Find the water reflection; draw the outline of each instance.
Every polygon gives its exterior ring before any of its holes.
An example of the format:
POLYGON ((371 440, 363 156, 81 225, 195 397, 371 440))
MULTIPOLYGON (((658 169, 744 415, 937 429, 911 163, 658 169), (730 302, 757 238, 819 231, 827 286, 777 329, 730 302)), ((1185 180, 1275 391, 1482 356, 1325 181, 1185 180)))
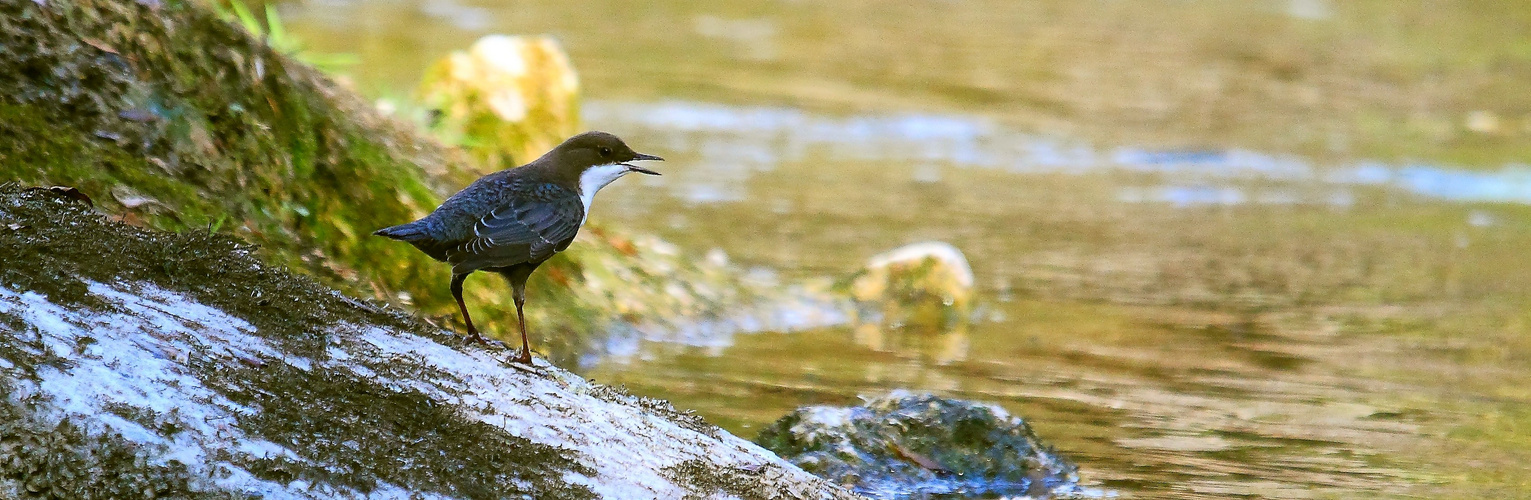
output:
MULTIPOLYGON (((653 357, 653 353, 642 350, 644 344, 700 348, 709 355, 721 356, 739 334, 771 331, 776 332, 791 332, 842 325, 850 321, 850 305, 823 291, 823 284, 813 284, 809 287, 782 284, 779 293, 758 304, 736 311, 725 317, 711 318, 682 318, 660 322, 651 321, 634 324, 618 323, 608 331, 603 344, 598 350, 584 353, 579 364, 587 369, 603 362, 625 364, 653 357)), ((774 276, 758 276, 754 279, 774 282, 774 276)))
POLYGON ((875 352, 895 354, 900 357, 926 360, 929 364, 940 366, 968 360, 970 345, 970 326, 965 322, 943 330, 907 328, 896 328, 881 324, 868 322, 852 326, 854 343, 875 352))
POLYGON ((1235 318, 1187 310, 1154 313, 1158 319, 1147 321, 1114 307, 1068 306, 1022 301, 1006 306, 1014 320, 940 332, 860 326, 738 336, 721 356, 707 348, 674 349, 657 342, 644 363, 625 369, 603 364, 589 375, 645 393, 665 394, 680 405, 701 410, 726 427, 743 435, 801 404, 855 404, 857 394, 878 394, 893 386, 935 391, 955 397, 994 401, 1029 419, 1043 437, 1061 444, 1066 455, 1084 464, 1088 484, 1115 490, 1181 498, 1224 498, 1231 493, 1273 498, 1307 498, 1359 490, 1395 494, 1406 491, 1411 475, 1383 452, 1419 440, 1419 425, 1397 417, 1417 410, 1366 394, 1402 389, 1377 380, 1360 382, 1350 376, 1356 353, 1376 353, 1386 339, 1337 336, 1270 322, 1247 326, 1235 318))
POLYGON ((1346 186, 1381 186, 1443 201, 1531 203, 1531 166, 1514 164, 1487 171, 1424 165, 1390 165, 1374 162, 1322 165, 1299 158, 1234 149, 1153 150, 1127 147, 1103 149, 1075 141, 1018 132, 981 118, 952 115, 901 113, 839 117, 818 115, 792 108, 744 107, 681 101, 650 103, 595 101, 584 105, 586 121, 613 129, 642 130, 669 149, 695 152, 708 168, 708 175, 674 185, 678 197, 697 203, 740 200, 743 186, 754 172, 767 171, 780 163, 810 160, 917 163, 916 179, 931 183, 941 178, 937 166, 995 169, 1028 174, 1119 172, 1157 175, 1177 183, 1168 185, 1124 188, 1121 200, 1132 202, 1161 202, 1184 206, 1216 204, 1324 204, 1344 206, 1354 201, 1346 186), (1321 195, 1307 196, 1288 190, 1269 190, 1251 195, 1227 182, 1277 182, 1313 190, 1328 184, 1321 195), (1217 182, 1213 185, 1184 184, 1197 180, 1217 182))
POLYGON ((1347 207, 1355 203, 1355 195, 1348 190, 1338 189, 1325 192, 1321 190, 1304 191, 1287 188, 1246 189, 1237 187, 1200 184, 1202 185, 1167 185, 1147 187, 1126 187, 1119 189, 1117 200, 1129 203, 1163 203, 1178 207, 1221 205, 1226 206, 1246 204, 1267 205, 1326 205, 1334 207, 1347 207))

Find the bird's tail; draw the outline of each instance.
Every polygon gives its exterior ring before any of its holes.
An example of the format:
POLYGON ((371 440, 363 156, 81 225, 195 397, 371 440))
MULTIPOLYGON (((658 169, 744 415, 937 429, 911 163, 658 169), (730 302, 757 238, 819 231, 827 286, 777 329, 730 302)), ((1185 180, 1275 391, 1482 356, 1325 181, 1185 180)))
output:
POLYGON ((383 236, 391 239, 408 242, 415 242, 429 238, 429 235, 424 224, 417 221, 406 224, 389 227, 378 230, 373 233, 374 235, 383 236))
POLYGON ((426 221, 422 220, 400 225, 394 226, 377 230, 372 234, 396 240, 407 242, 424 252, 433 259, 440 261, 445 261, 447 252, 451 245, 437 240, 430 229, 430 225, 426 221))

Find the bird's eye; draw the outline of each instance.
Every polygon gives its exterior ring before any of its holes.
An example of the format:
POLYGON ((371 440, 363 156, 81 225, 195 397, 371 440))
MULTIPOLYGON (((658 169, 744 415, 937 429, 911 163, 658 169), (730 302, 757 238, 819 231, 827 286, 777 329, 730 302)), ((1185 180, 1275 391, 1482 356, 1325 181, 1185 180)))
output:
POLYGON ((605 147, 601 147, 599 151, 602 156, 610 156, 612 152, 611 148, 605 147))

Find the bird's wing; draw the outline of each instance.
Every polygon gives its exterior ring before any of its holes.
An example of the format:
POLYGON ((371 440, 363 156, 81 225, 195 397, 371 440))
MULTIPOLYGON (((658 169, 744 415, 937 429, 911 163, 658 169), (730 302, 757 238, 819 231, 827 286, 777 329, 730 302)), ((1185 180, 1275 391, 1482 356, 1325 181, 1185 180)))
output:
POLYGON ((583 207, 577 192, 557 185, 545 184, 511 186, 506 203, 480 218, 473 227, 474 236, 457 245, 448 258, 455 266, 477 269, 541 261, 566 248, 576 235, 583 217, 583 207))

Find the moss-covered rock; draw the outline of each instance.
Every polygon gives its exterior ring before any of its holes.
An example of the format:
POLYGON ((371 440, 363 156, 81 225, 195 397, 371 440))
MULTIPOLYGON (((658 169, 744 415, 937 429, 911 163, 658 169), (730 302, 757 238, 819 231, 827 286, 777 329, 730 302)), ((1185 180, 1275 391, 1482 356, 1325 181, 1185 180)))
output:
POLYGON ((978 496, 1007 495, 1052 496, 1077 492, 1077 468, 1054 453, 1050 447, 1043 445, 1026 423, 995 406, 927 395, 897 392, 868 400, 863 407, 804 407, 784 417, 762 431, 755 441, 805 470, 875 498, 917 498, 933 495, 978 496))
POLYGON ((408 498, 420 495, 456 498, 714 498, 736 491, 771 492, 766 498, 849 498, 848 494, 754 446, 656 400, 639 398, 587 382, 542 362, 532 369, 506 362, 512 352, 464 345, 462 339, 385 305, 352 299, 305 277, 265 264, 239 239, 202 230, 168 233, 123 225, 58 192, 0 184, 0 353, 0 496, 31 498, 408 498), (731 476, 736 481, 723 486, 691 471, 771 471, 731 476))
POLYGON ((578 78, 567 56, 555 40, 546 36, 533 37, 490 35, 479 40, 467 51, 454 52, 431 67, 423 78, 420 88, 421 102, 431 113, 431 129, 440 137, 467 150, 480 166, 488 170, 511 168, 531 161, 578 131, 578 78))
POLYGON ((147 226, 168 230, 211 229, 230 231, 259 245, 269 260, 311 272, 324 281, 361 296, 390 296, 407 289, 427 309, 452 300, 428 292, 419 284, 445 282, 448 273, 413 250, 368 236, 371 231, 430 211, 463 169, 445 150, 371 111, 370 105, 308 67, 291 60, 194 1, 143 2, 98 0, 0 3, 0 179, 71 186, 91 195, 104 211, 147 226))
POLYGON ((230 492, 209 491, 199 488, 199 479, 182 463, 174 461, 150 462, 137 448, 126 443, 119 432, 89 432, 76 423, 77 418, 46 419, 28 411, 42 403, 36 395, 16 398, 15 387, 0 379, 0 392, 18 404, 0 405, 0 497, 9 498, 108 500, 136 498, 198 499, 231 499, 248 497, 230 492))
POLYGON ((931 241, 907 245, 873 256, 864 268, 849 277, 845 289, 858 306, 857 322, 897 328, 907 326, 931 330, 940 330, 967 323, 972 307, 974 276, 963 253, 949 243, 931 241))

